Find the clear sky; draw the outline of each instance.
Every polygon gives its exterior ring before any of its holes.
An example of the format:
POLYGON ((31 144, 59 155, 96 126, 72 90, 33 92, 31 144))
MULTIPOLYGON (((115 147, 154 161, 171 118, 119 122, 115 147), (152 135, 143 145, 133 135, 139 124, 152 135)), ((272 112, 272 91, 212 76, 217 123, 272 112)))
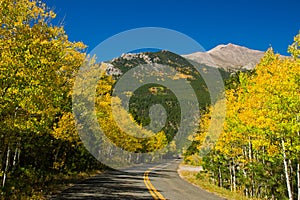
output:
POLYGON ((57 19, 62 22, 71 41, 82 41, 89 47, 88 52, 101 42, 117 33, 130 29, 142 27, 160 27, 172 29, 183 33, 193 38, 207 50, 212 48, 219 44, 233 43, 255 49, 264 51, 271 45, 276 52, 286 55, 287 46, 292 43, 293 37, 300 31, 300 0, 209 0, 130 0, 107 0, 103 1, 99 0, 44 0, 50 8, 54 9, 57 14, 57 19))

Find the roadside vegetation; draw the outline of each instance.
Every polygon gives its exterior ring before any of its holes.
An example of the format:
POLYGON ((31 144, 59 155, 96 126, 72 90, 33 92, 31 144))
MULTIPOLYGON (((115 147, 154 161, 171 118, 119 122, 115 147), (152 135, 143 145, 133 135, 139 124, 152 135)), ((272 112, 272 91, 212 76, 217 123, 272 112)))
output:
MULTIPOLYGON (((98 173, 107 168, 91 155, 84 146, 78 135, 72 109, 73 86, 77 72, 87 58, 85 45, 81 42, 71 42, 62 25, 52 24, 56 15, 43 2, 32 0, 0 0, 0 7, 0 182, 0 199, 42 199, 86 177, 98 173)), ((226 97, 227 110, 225 124, 216 124, 224 127, 217 143, 214 146, 206 136, 210 122, 210 113, 219 103, 208 107, 209 93, 200 93, 206 90, 204 81, 194 77, 198 76, 183 58, 167 51, 151 54, 166 59, 178 69, 183 66, 181 75, 189 74, 194 76, 189 80, 194 89, 200 91, 197 95, 198 100, 203 103, 200 107, 202 115, 199 131, 192 136, 193 144, 187 151, 185 155, 186 162, 203 166, 204 170, 196 175, 188 172, 182 173, 188 180, 208 190, 226 195, 236 199, 243 199, 242 195, 249 198, 268 199, 300 199, 300 34, 294 38, 294 42, 288 47, 291 57, 282 57, 269 49, 254 71, 238 73, 227 82, 226 97)), ((140 153, 157 151, 170 142, 178 129, 180 118, 178 103, 170 91, 158 85, 148 85, 144 91, 138 90, 130 102, 132 118, 122 121, 137 125, 137 127, 149 124, 149 106, 161 102, 166 106, 168 117, 167 126, 155 135, 150 130, 141 133, 152 136, 147 139, 130 136, 120 129, 114 120, 111 109, 111 102, 121 105, 120 99, 112 97, 112 89, 116 80, 111 76, 103 76, 98 83, 95 101, 97 120, 107 134, 106 136, 118 146, 131 152, 140 153)), ((168 149, 156 155, 160 157, 171 156, 176 153, 176 144, 172 142, 168 149)), ((127 161, 141 162, 144 158, 137 153, 135 157, 128 156, 127 161)), ((108 158, 113 155, 112 148, 103 146, 108 158)), ((120 108, 119 115, 125 119, 128 114, 120 108)), ((122 66, 124 60, 120 59, 113 62, 122 66)), ((228 78, 229 74, 221 71, 224 78, 228 78)), ((96 138, 95 145, 104 138, 96 138)))
POLYGON ((220 197, 227 198, 225 199, 232 200, 257 200, 259 199, 249 198, 245 197, 241 192, 233 192, 224 188, 219 187, 211 182, 209 178, 207 177, 200 177, 198 172, 188 171, 180 171, 179 173, 182 178, 186 180, 186 181, 199 187, 202 189, 212 193, 220 197))
MULTIPOLYGON (((2 0, 0 4, 0 20, 1 24, 0 33, 0 117, 0 199, 42 199, 59 189, 60 191, 69 185, 83 178, 107 168, 87 151, 78 135, 72 110, 73 87, 76 74, 88 56, 86 54, 86 46, 81 42, 70 42, 62 25, 52 25, 56 14, 40 1, 30 0, 2 0)), ((164 146, 167 142, 164 130, 147 140, 140 140, 126 135, 114 122, 110 107, 111 97, 111 90, 114 80, 110 77, 106 76, 98 82, 96 108, 99 122, 107 133, 109 138, 118 145, 127 150, 134 152, 141 152, 157 150, 164 146)), ((138 154, 136 158, 132 157, 128 158, 128 162, 141 159, 138 154)), ((112 153, 111 149, 106 149, 110 157, 112 153)))
POLYGON ((74 75, 79 68, 85 56, 85 45, 80 42, 73 42, 69 41, 63 27, 52 25, 52 20, 56 17, 55 13, 47 8, 45 4, 39 2, 26 0, 2 0, 0 8, 0 20, 1 24, 0 33, 0 140, 0 199, 39 199, 50 183, 59 179, 63 176, 78 174, 82 172, 103 168, 104 166, 91 156, 83 146, 75 130, 74 123, 72 116, 71 100, 74 75))
POLYGON ((300 198, 300 110, 300 34, 294 38, 294 42, 289 46, 288 51, 291 55, 290 57, 283 57, 277 54, 276 55, 271 47, 252 72, 243 73, 239 73, 228 82, 226 92, 226 117, 222 132, 216 144, 211 144, 207 135, 210 122, 210 116, 211 110, 216 108, 217 103, 207 109, 207 113, 203 115, 200 124, 200 131, 194 135, 194 145, 187 151, 185 160, 189 162, 195 162, 195 157, 201 160, 199 164, 203 166, 205 172, 200 172, 197 177, 206 177, 212 183, 222 188, 235 192, 243 193, 247 197, 265 199, 287 199, 291 200, 300 198))

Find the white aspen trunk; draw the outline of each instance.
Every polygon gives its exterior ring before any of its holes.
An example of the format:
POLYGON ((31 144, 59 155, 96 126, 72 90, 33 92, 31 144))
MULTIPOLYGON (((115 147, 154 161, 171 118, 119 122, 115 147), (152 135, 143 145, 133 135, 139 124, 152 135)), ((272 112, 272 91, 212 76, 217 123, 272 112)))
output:
POLYGON ((235 165, 234 158, 233 160, 232 170, 233 174, 233 191, 236 191, 236 178, 235 165))
POLYGON ((21 149, 19 145, 17 157, 17 160, 19 163, 20 159, 21 149))
MULTIPOLYGON (((294 171, 292 164, 291 159, 288 159, 288 164, 290 172, 289 173, 290 177, 293 177, 294 171)), ((293 183, 291 182, 290 181, 291 185, 291 191, 294 191, 293 187, 293 183)))
POLYGON ((253 155, 252 157, 253 154, 252 151, 252 146, 251 139, 249 136, 249 157, 250 163, 252 160, 253 155))
POLYGON ((18 153, 19 149, 17 145, 14 153, 14 154, 12 166, 15 167, 15 166, 17 162, 18 153))
POLYGON ((244 158, 246 161, 248 159, 247 152, 247 147, 245 146, 244 145, 242 149, 244 158))
POLYGON ((232 168, 231 163, 229 164, 230 178, 230 190, 233 191, 233 181, 232 168))
MULTIPOLYGON (((253 159, 253 155, 252 146, 251 139, 249 136, 248 140, 249 138, 248 146, 249 144, 249 160, 251 163, 253 159)), ((251 192, 250 193, 252 198, 254 195, 254 176, 253 171, 251 176, 250 174, 251 182, 251 190, 250 190, 251 192)))
POLYGON ((219 167, 218 171, 219 169, 219 186, 222 187, 223 187, 222 182, 222 175, 220 167, 219 167))
MULTIPOLYGON (((250 159, 251 155, 250 157, 251 153, 250 146, 250 138, 249 136, 249 140, 248 147, 249 145, 249 150, 247 150, 247 146, 244 146, 243 149, 243 155, 245 160, 246 160, 250 159)), ((249 190, 247 186, 246 185, 245 183, 245 187, 244 192, 246 197, 249 197, 249 190)), ((243 174, 246 181, 247 178, 247 171, 246 173, 245 169, 241 170, 243 171, 243 174)))
POLYGON ((297 166, 297 185, 298 195, 297 199, 300 200, 300 165, 298 161, 297 166))
MULTIPOLYGON (((263 156, 262 157, 262 162, 265 167, 265 146, 263 146, 262 149, 263 156)), ((267 184, 266 186, 265 184, 264 189, 262 193, 262 195, 265 194, 266 196, 267 192, 267 184)))
MULTIPOLYGON (((245 196, 248 198, 249 195, 247 186, 245 184, 245 196)), ((246 169, 243 169, 243 173, 246 181, 247 178, 247 174, 245 170, 246 169)))
POLYGON ((10 148, 8 144, 8 148, 6 158, 6 164, 4 173, 3 178, 2 187, 4 187, 6 182, 7 173, 8 173, 9 164, 10 152, 10 148))
POLYGON ((255 189, 254 180, 254 176, 252 172, 251 181, 251 197, 254 197, 255 193, 255 189))
POLYGON ((275 195, 273 194, 272 193, 272 198, 270 199, 274 200, 275 199, 275 195))
POLYGON ((282 138, 282 148, 283 156, 284 168, 286 180, 286 182, 288 193, 288 198, 289 200, 293 200, 293 196, 291 187, 289 174, 288 169, 287 156, 286 158, 285 147, 284 141, 282 138))

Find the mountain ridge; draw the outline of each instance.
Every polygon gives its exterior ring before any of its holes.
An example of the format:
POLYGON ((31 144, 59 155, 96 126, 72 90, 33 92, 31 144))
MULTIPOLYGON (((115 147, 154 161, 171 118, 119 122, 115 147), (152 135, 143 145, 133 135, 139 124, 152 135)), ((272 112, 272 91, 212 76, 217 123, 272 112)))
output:
MULTIPOLYGON (((231 43, 226 44, 221 44, 207 51, 203 52, 196 52, 189 54, 181 55, 177 55, 185 59, 194 61, 204 65, 212 67, 217 68, 230 72, 253 70, 263 56, 265 52, 238 45, 231 43)), ((114 68, 114 63, 119 63, 122 59, 122 66, 126 68, 130 68, 138 64, 147 64, 156 63, 165 64, 169 62, 169 58, 165 55, 163 59, 156 55, 163 54, 169 51, 163 50, 158 52, 152 52, 130 53, 123 53, 120 57, 112 59, 112 60, 105 63, 110 64, 106 74, 110 75, 121 75, 123 70, 119 68, 114 68)))
POLYGON ((261 58, 263 57, 264 53, 263 51, 255 50, 242 46, 230 43, 226 44, 221 44, 208 51, 204 52, 197 52, 185 55, 181 55, 182 57, 193 60, 193 61, 213 67, 221 68, 227 71, 239 71, 250 70, 254 69, 256 64, 258 64, 261 58))
MULTIPOLYGON (((172 79, 172 83, 176 85, 176 89, 181 93, 181 101, 186 103, 186 105, 193 105, 193 100, 190 93, 183 86, 182 82, 178 82, 180 78, 186 82, 193 90, 200 110, 205 110, 207 106, 216 102, 216 99, 211 99, 210 92, 206 82, 200 72, 203 71, 208 77, 216 72, 216 67, 224 81, 229 80, 231 76, 235 71, 251 69, 257 64, 264 53, 236 45, 230 44, 226 45, 220 45, 207 52, 197 52, 193 54, 182 56, 166 50, 155 52, 129 53, 125 53, 120 56, 109 61, 103 65, 107 75, 112 75, 116 82, 130 70, 140 65, 141 69, 136 71, 132 77, 138 81, 143 82, 144 77, 151 76, 155 76, 161 80, 165 80, 166 76, 172 79), (166 74, 159 66, 168 66, 174 69, 177 73, 166 74), (188 58, 201 64, 196 68, 188 58), (143 68, 144 65, 153 67, 151 68, 143 68)), ((169 142, 172 139, 180 127, 181 113, 180 105, 176 95, 173 93, 172 88, 168 88, 164 84, 150 83, 143 85, 132 92, 128 105, 129 112, 137 123, 143 126, 149 126, 151 121, 149 114, 149 110, 152 105, 161 104, 164 108, 168 116, 165 123, 165 127, 163 129, 169 142)), ((187 121, 195 116, 183 116, 187 121)))

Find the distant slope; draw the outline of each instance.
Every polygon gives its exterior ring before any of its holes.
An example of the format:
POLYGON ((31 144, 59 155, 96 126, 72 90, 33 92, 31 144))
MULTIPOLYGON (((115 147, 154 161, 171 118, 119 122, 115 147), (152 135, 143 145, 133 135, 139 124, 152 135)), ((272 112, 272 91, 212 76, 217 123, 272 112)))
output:
MULTIPOLYGON (((117 79, 129 70, 139 65, 144 64, 148 64, 155 63, 164 65, 172 67, 176 69, 181 75, 179 78, 187 79, 195 91, 197 95, 201 108, 209 104, 210 100, 209 94, 205 82, 198 71, 194 67, 191 63, 181 56, 171 52, 164 50, 157 52, 150 52, 134 54, 122 54, 121 57, 113 59, 109 64, 109 72, 107 69, 107 74, 114 75, 117 79), (114 74, 111 72, 115 72, 114 74)), ((221 74, 224 79, 229 79, 230 73, 221 68, 219 70, 221 74)), ((204 71, 211 68, 204 64, 203 64, 201 66, 204 71)), ((155 65, 152 66, 155 68, 155 65)))
MULTIPOLYGON (((201 63, 200 69, 206 73, 213 71, 218 68, 224 80, 229 79, 231 73, 241 70, 253 69, 263 55, 265 53, 232 44, 227 45, 220 45, 207 52, 199 52, 188 55, 181 56, 165 50, 157 52, 133 53, 122 54, 121 56, 110 61, 106 62, 106 74, 111 75, 118 79, 129 70, 139 65, 148 64, 153 64, 153 71, 159 71, 159 64, 165 65, 174 68, 178 73, 174 79, 184 79, 191 85, 195 92, 199 105, 199 109, 202 110, 211 103, 210 95, 206 83, 199 73, 191 63, 186 60, 189 59, 201 63)), ((148 126, 151 122, 149 115, 149 110, 151 106, 158 104, 162 105, 165 109, 167 113, 167 119, 164 128, 162 129, 166 134, 169 141, 172 139, 180 126, 181 116, 180 106, 177 97, 170 89, 158 84, 146 84, 136 90, 130 98, 129 107, 129 111, 135 120, 137 122, 143 126, 148 126)), ((183 95, 181 95, 184 101, 190 102, 190 94, 186 94, 185 88, 180 85, 176 85, 183 95)), ((188 116, 192 118, 194 116, 188 116)))
POLYGON ((249 70, 254 68, 264 54, 262 51, 254 50, 241 46, 230 43, 226 45, 220 45, 206 52, 198 52, 186 55, 181 55, 184 57, 206 65, 213 67, 221 68, 227 71, 249 70))
MULTIPOLYGON (((211 103, 210 96, 205 81, 191 63, 181 56, 168 51, 163 50, 158 52, 133 53, 123 54, 119 57, 112 60, 106 63, 106 71, 107 75, 111 75, 118 79, 129 70, 139 65, 148 64, 153 64, 153 71, 159 71, 159 64, 174 68, 178 73, 172 78, 177 79, 184 79, 194 90, 201 110, 211 103)), ((162 85, 156 84, 146 84, 136 90, 130 98, 129 107, 129 111, 135 120, 135 121, 144 126, 148 126, 151 122, 149 115, 149 110, 151 106, 158 104, 162 105, 165 108, 167 116, 166 122, 162 130, 166 133, 167 139, 170 141, 174 136, 180 126, 181 116, 181 110, 177 96, 172 91, 172 90, 162 85)), ((177 84, 176 89, 182 92, 180 99, 188 103, 192 102, 191 95, 186 91, 182 85, 177 84)), ((228 78, 230 73, 229 73, 220 68, 220 72, 224 79, 228 78)), ((209 73, 209 67, 203 64, 200 69, 209 73)), ((191 114, 188 118, 194 118, 191 114)), ((191 121, 192 119, 186 119, 185 120, 191 121)))

